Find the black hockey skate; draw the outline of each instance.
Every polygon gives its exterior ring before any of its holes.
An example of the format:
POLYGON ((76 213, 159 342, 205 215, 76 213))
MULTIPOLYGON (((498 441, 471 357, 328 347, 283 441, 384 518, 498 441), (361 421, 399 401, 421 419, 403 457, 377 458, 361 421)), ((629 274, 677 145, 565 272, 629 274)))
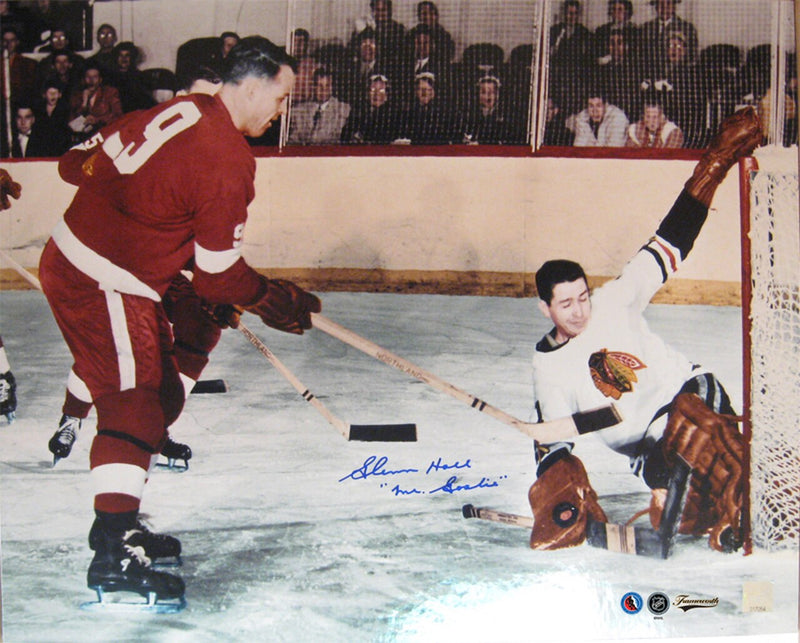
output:
POLYGON ((15 413, 17 405, 16 392, 16 383, 12 372, 10 370, 0 375, 0 414, 4 415, 10 425, 16 417, 15 413))
POLYGON ((54 457, 53 466, 55 466, 59 460, 68 457, 81 427, 81 419, 79 418, 63 414, 60 420, 58 429, 51 438, 48 444, 48 448, 54 457))
POLYGON ((192 456, 191 448, 187 445, 173 441, 169 435, 161 451, 161 455, 167 458, 167 463, 159 462, 155 465, 159 468, 165 468, 172 471, 181 472, 188 470, 188 461, 192 456), (179 461, 183 461, 183 464, 179 464, 179 461))
POLYGON ((150 559, 141 545, 133 544, 128 533, 122 535, 109 532, 98 523, 94 534, 96 549, 87 574, 87 586, 96 592, 99 600, 82 604, 80 608, 89 610, 132 611, 159 613, 173 613, 182 610, 186 605, 184 594, 185 587, 182 579, 167 573, 152 570, 150 559), (105 594, 114 592, 133 592, 145 598, 146 602, 109 601, 105 594))
MULTIPOLYGON (((141 519, 137 518, 135 528, 124 533, 123 538, 124 543, 132 547, 139 547, 143 549, 145 554, 150 560, 153 567, 176 567, 182 564, 180 556, 182 550, 180 541, 173 536, 152 532, 141 519)), ((96 552, 102 545, 102 525, 96 518, 89 532, 89 548, 96 552)))

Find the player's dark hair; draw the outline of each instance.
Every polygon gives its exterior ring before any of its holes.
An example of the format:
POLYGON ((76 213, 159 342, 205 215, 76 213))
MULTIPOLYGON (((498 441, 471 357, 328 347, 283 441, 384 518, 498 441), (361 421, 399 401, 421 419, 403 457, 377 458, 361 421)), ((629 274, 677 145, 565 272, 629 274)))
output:
POLYGON ((271 79, 278 75, 282 65, 286 65, 296 72, 297 68, 297 60, 287 53, 285 49, 260 36, 250 36, 241 39, 230 51, 224 62, 220 75, 223 83, 232 83, 237 84, 247 77, 251 76, 271 79))
POLYGON ((538 296, 542 300, 549 306, 552 300, 554 287, 561 283, 573 282, 579 279, 586 281, 586 276, 582 267, 576 262, 569 260, 560 259, 546 261, 536 273, 535 280, 538 296))
POLYGON ((211 83, 220 83, 221 80, 218 72, 212 68, 205 65, 194 65, 185 70, 178 78, 178 88, 188 92, 196 80, 204 80, 211 83))

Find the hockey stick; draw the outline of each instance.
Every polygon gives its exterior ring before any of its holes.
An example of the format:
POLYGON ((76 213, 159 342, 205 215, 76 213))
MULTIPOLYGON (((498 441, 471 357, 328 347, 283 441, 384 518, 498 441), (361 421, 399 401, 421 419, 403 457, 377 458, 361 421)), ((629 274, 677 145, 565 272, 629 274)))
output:
POLYGON ((462 506, 462 514, 464 518, 479 518, 479 519, 524 527, 530 529, 533 527, 533 518, 528 516, 503 512, 487 508, 478 508, 471 504, 466 504, 462 506))
POLYGON ((362 425, 348 424, 333 414, 322 404, 272 352, 257 336, 240 321, 238 328, 245 336, 278 371, 285 377, 307 402, 308 402, 333 426, 348 440, 365 441, 406 442, 417 441, 416 424, 362 425))
POLYGON ((312 322, 314 327, 365 353, 386 364, 404 372, 440 391, 445 393, 494 418, 515 428, 529 436, 546 443, 567 439, 616 425, 622 420, 621 416, 614 404, 587 411, 579 412, 569 417, 540 423, 531 423, 520 420, 447 382, 433 374, 345 328, 320 314, 312 314, 312 322))
MULTIPOLYGON (((586 538, 589 545, 615 552, 667 559, 671 554, 685 504, 691 467, 679 456, 668 485, 667 494, 660 524, 658 530, 644 526, 600 522, 588 517, 586 538)), ((523 527, 531 529, 533 525, 533 517, 507 513, 487 508, 476 508, 471 503, 462 506, 462 514, 464 518, 475 518, 523 527)))

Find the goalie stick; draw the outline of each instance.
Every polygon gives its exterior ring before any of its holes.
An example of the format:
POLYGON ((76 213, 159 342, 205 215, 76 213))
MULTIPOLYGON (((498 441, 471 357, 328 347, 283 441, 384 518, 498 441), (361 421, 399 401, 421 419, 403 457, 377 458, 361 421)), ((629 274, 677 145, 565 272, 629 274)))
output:
POLYGON ((312 326, 392 367, 412 376, 438 390, 447 394, 496 419, 517 429, 527 435, 545 443, 560 441, 616 425, 621 421, 621 416, 614 404, 576 413, 568 417, 540 423, 531 423, 520 420, 474 396, 454 386, 446 381, 347 329, 318 313, 312 313, 312 326))
MULTIPOLYGON (((678 462, 671 475, 664 507, 658 530, 644 526, 599 522, 589 518, 587 524, 587 543, 591 546, 615 552, 667 559, 672 553, 676 536, 687 495, 691 468, 683 458, 678 457, 678 462)), ((508 513, 488 508, 478 508, 471 504, 465 504, 462 508, 463 518, 478 518, 484 520, 519 526, 532 529, 533 525, 533 517, 508 513)))
POLYGON ((357 425, 347 423, 330 412, 317 397, 312 394, 297 378, 272 352, 257 336, 240 321, 238 328, 245 336, 290 383, 300 394, 309 403, 335 428, 348 440, 363 441, 402 442, 412 442, 417 441, 416 424, 406 424, 357 425))

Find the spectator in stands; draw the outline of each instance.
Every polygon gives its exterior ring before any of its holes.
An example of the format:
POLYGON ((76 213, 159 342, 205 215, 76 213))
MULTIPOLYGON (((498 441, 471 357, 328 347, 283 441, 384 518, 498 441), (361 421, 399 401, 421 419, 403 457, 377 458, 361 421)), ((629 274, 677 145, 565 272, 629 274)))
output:
POLYGON ((673 122, 668 120, 658 99, 653 96, 649 96, 644 100, 642 118, 629 126, 627 134, 626 147, 649 148, 682 148, 684 141, 684 137, 679 127, 673 122))
POLYGON ((416 8, 418 25, 410 30, 408 36, 408 49, 413 48, 415 33, 423 26, 427 27, 431 37, 431 48, 437 57, 447 63, 452 62, 455 52, 455 44, 451 34, 439 23, 439 13, 438 8, 434 2, 426 0, 418 3, 416 8))
POLYGON ((420 24, 413 31, 413 36, 405 63, 401 69, 399 98, 406 104, 410 101, 414 91, 415 79, 417 75, 426 72, 430 72, 437 78, 438 84, 437 91, 441 94, 446 93, 449 82, 449 62, 440 56, 435 49, 431 29, 425 24, 420 24))
POLYGON ((32 50, 37 53, 47 51, 56 50, 60 45, 54 38, 58 30, 64 33, 71 46, 77 49, 89 48, 88 44, 84 48, 83 37, 87 6, 90 3, 53 0, 36 0, 28 5, 32 50))
POLYGON ((356 20, 356 31, 351 41, 351 49, 356 49, 352 45, 357 44, 356 37, 366 28, 370 28, 374 31, 376 44, 380 52, 384 52, 387 58, 396 60, 402 58, 405 35, 405 27, 392 18, 392 0, 370 0, 370 6, 371 16, 356 20))
POLYGON ((501 110, 500 96, 501 82, 496 76, 487 75, 481 78, 476 85, 477 93, 477 102, 469 111, 465 120, 465 127, 464 142, 475 144, 505 144, 521 142, 512 131, 511 122, 501 110))
POLYGON ((424 72, 418 75, 415 85, 415 99, 411 106, 404 114, 402 132, 402 138, 407 139, 413 144, 429 145, 462 142, 463 130, 458 113, 451 109, 441 97, 437 96, 435 76, 429 72, 424 72))
POLYGON ((114 48, 117 43, 117 33, 115 28, 109 24, 105 23, 97 28, 96 37, 99 48, 96 52, 86 59, 87 63, 92 62, 98 65, 102 72, 108 77, 113 70, 115 66, 114 48))
POLYGON ((688 62, 694 62, 697 56, 698 48, 698 39, 696 27, 690 22, 679 17, 676 13, 676 4, 682 0, 651 0, 650 4, 654 7, 657 15, 654 19, 643 24, 640 29, 642 54, 646 63, 658 71, 668 58, 669 39, 670 35, 678 32, 683 34, 688 62))
POLYGON ((636 47, 638 28, 632 20, 634 10, 631 0, 608 0, 608 13, 609 21, 596 29, 594 33, 594 40, 599 64, 603 64, 603 60, 609 58, 609 40, 611 35, 621 33, 629 47, 636 47))
POLYGON ((50 53, 39 61, 37 69, 37 86, 41 87, 44 82, 54 71, 54 60, 56 55, 62 53, 68 53, 72 67, 81 76, 85 62, 83 58, 71 49, 69 38, 64 28, 59 27, 53 29, 50 41, 52 43, 45 48, 50 53))
POLYGON ((240 36, 236 33, 232 31, 224 31, 219 37, 219 46, 216 50, 211 52, 210 59, 208 64, 217 71, 221 71, 225 59, 230 51, 240 40, 240 36))
POLYGON ((67 52, 56 53, 53 60, 53 72, 44 82, 43 87, 53 79, 59 84, 64 102, 68 105, 71 103, 71 98, 74 93, 79 93, 82 88, 82 76, 73 68, 72 59, 67 52))
POLYGON ((343 100, 351 104, 355 103, 360 99, 368 85, 370 77, 376 74, 381 74, 389 78, 393 85, 396 83, 395 65, 387 65, 382 58, 383 54, 378 44, 375 33, 371 28, 367 28, 358 34, 355 40, 357 44, 356 56, 347 73, 344 85, 343 100))
POLYGON ((340 142, 343 128, 351 111, 350 105, 340 101, 333 95, 334 80, 332 71, 320 67, 313 75, 314 100, 299 104, 292 112, 288 139, 290 144, 334 144, 340 142))
POLYGON ((313 73, 323 65, 310 53, 310 34, 308 30, 302 28, 298 28, 293 31, 290 46, 291 52, 297 61, 297 69, 294 88, 292 92, 292 106, 304 102, 313 98, 313 73))
POLYGON ((550 28, 549 37, 550 92, 562 96, 565 110, 571 113, 580 109, 582 95, 585 91, 585 85, 594 49, 592 33, 580 22, 582 9, 579 0, 565 0, 563 4, 563 20, 550 28))
POLYGON ((3 29, 8 28, 13 29, 20 41, 18 48, 18 52, 31 52, 33 48, 32 38, 34 38, 32 31, 33 22, 28 10, 18 2, 11 2, 8 0, 0 0, 0 25, 2 25, 3 29))
POLYGON ((630 121, 634 120, 641 110, 640 91, 641 84, 644 79, 644 72, 637 56, 636 48, 633 42, 629 40, 632 36, 630 31, 620 30, 611 32, 608 37, 606 55, 599 59, 595 72, 595 77, 608 101, 622 109, 630 121))
POLYGON ((71 98, 70 113, 70 126, 73 131, 77 140, 82 141, 92 136, 95 132, 119 118, 123 115, 121 100, 117 88, 104 84, 102 73, 97 65, 89 64, 84 71, 83 87, 82 91, 74 93, 71 98))
POLYGON ((597 90, 588 92, 586 109, 582 110, 575 118, 575 132, 574 147, 621 147, 625 145, 629 122, 624 112, 618 107, 607 102, 601 91, 597 90))
POLYGON ((387 144, 396 140, 400 134, 400 112, 392 95, 389 79, 385 75, 377 74, 370 78, 366 96, 352 109, 342 132, 342 142, 347 143, 378 144, 387 144))
POLYGON ((574 142, 575 133, 566 126, 566 120, 562 112, 560 107, 554 98, 548 97, 547 102, 545 127, 542 144, 545 146, 572 146, 574 142))
POLYGON ((150 88, 145 81, 138 66, 139 56, 139 48, 132 42, 126 41, 117 44, 113 49, 114 68, 108 84, 117 88, 121 102, 123 112, 127 113, 141 109, 146 109, 156 104, 150 88))
POLYGON ((11 158, 33 158, 59 156, 65 150, 57 148, 54 141, 49 140, 46 132, 36 125, 36 117, 32 105, 28 100, 17 104, 14 108, 14 122, 11 158))
MULTIPOLYGON (((16 27, 3 25, 2 32, 3 46, 8 58, 10 93, 10 102, 32 100, 36 92, 36 77, 37 61, 27 57, 20 53, 20 33, 16 27)), ((4 60, 4 64, 0 66, 0 87, 6 88, 6 65, 4 60)))
POLYGON ((36 119, 35 126, 43 135, 50 145, 50 153, 46 156, 59 156, 67 151, 72 142, 71 131, 68 124, 69 120, 69 107, 63 96, 60 83, 54 76, 44 84, 40 103, 34 110, 36 119))
POLYGON ((701 74, 696 64, 690 61, 687 37, 681 30, 667 34, 667 59, 660 69, 655 69, 656 73, 649 75, 642 84, 643 91, 654 90, 660 96, 659 100, 668 118, 676 123, 683 133, 685 146, 692 148, 703 146, 708 142, 704 120, 704 108, 705 104, 701 74))

